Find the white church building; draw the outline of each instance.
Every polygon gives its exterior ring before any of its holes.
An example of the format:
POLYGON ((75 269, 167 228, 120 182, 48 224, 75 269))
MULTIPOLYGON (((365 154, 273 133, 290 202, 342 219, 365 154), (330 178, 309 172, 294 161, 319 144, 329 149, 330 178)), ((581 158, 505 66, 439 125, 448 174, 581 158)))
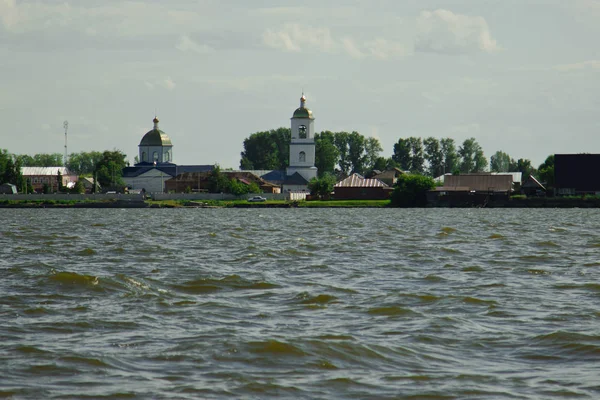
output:
POLYGON ((300 102, 300 107, 295 110, 291 119, 291 138, 289 156, 289 165, 286 170, 286 175, 283 184, 283 192, 296 191, 304 191, 308 190, 308 182, 313 178, 317 178, 317 169, 315 163, 314 117, 312 111, 306 107, 306 98, 303 93, 300 102))

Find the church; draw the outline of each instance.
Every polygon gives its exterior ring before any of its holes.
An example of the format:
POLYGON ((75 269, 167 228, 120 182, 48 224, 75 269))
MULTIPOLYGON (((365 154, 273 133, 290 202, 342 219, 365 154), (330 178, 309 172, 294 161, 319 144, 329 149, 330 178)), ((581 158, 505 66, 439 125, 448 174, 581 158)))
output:
POLYGON ((123 169, 123 180, 126 186, 131 190, 143 190, 150 193, 165 192, 165 181, 166 181, 180 174, 188 172, 207 172, 213 169, 213 165, 176 165, 173 161, 173 145, 169 136, 163 131, 159 129, 159 121, 156 116, 153 121, 153 129, 147 132, 142 138, 138 147, 138 163, 131 167, 127 167, 123 169))

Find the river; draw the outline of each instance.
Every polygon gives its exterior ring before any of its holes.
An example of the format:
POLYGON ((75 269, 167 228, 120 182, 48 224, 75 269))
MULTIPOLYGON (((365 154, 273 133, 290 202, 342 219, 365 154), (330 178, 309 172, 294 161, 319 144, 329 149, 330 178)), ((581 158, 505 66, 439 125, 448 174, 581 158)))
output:
POLYGON ((280 399, 600 399, 600 209, 190 209, 0 209, 0 397, 19 399, 280 399))

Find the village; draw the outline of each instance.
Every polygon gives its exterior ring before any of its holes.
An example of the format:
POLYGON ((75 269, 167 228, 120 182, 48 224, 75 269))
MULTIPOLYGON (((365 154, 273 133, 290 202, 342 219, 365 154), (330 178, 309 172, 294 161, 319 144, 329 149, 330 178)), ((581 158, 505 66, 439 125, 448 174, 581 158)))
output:
MULTIPOLYGON (((10 194, 12 199, 30 200, 40 193, 52 193, 55 198, 75 199, 75 195, 60 195, 60 188, 70 189, 78 184, 86 194, 79 195, 83 200, 87 196, 107 198, 147 197, 159 200, 185 199, 190 200, 230 200, 247 198, 247 193, 260 194, 264 200, 300 201, 305 200, 389 200, 400 178, 411 173, 395 167, 384 170, 373 169, 364 175, 353 173, 331 183, 331 187, 318 193, 312 183, 318 179, 318 170, 315 164, 315 132, 313 112, 306 105, 306 97, 302 94, 299 107, 294 110, 291 119, 291 136, 288 167, 284 170, 221 170, 215 165, 179 165, 174 162, 173 143, 169 135, 159 128, 159 119, 155 116, 152 128, 141 138, 135 164, 124 168, 118 175, 124 185, 101 188, 93 177, 81 177, 64 166, 38 167, 21 167, 22 175, 32 189, 31 193, 20 193, 16 184, 9 182, 0 182, 0 193, 5 197, 10 194), (214 190, 214 177, 215 173, 241 186, 243 190, 227 192, 214 190)), ((445 173, 432 179, 434 183, 424 194, 426 201, 418 204, 432 206, 490 206, 507 203, 511 199, 596 195, 600 193, 600 180, 585 173, 600 167, 600 154, 554 154, 554 174, 552 182, 541 182, 532 175, 525 176, 520 172, 445 173)))

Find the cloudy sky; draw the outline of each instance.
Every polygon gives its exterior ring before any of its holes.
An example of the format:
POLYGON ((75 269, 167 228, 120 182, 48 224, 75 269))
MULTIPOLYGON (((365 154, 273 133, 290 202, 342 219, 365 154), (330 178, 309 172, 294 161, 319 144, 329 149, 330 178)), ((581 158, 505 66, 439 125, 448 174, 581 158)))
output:
POLYGON ((141 137, 151 128, 155 111, 174 144, 174 162, 181 164, 219 164, 223 167, 238 168, 243 139, 253 132, 287 126, 303 89, 315 116, 316 130, 354 131, 380 139, 386 156, 390 156, 399 137, 452 137, 459 143, 472 136, 481 144, 488 158, 499 149, 516 158, 529 158, 536 166, 552 153, 600 152, 600 0, 153 0, 139 1, 105 0, 0 0, 0 118, 3 123, 0 146, 15 154, 64 153, 64 120, 69 120, 68 152, 120 149, 133 161, 141 137))

